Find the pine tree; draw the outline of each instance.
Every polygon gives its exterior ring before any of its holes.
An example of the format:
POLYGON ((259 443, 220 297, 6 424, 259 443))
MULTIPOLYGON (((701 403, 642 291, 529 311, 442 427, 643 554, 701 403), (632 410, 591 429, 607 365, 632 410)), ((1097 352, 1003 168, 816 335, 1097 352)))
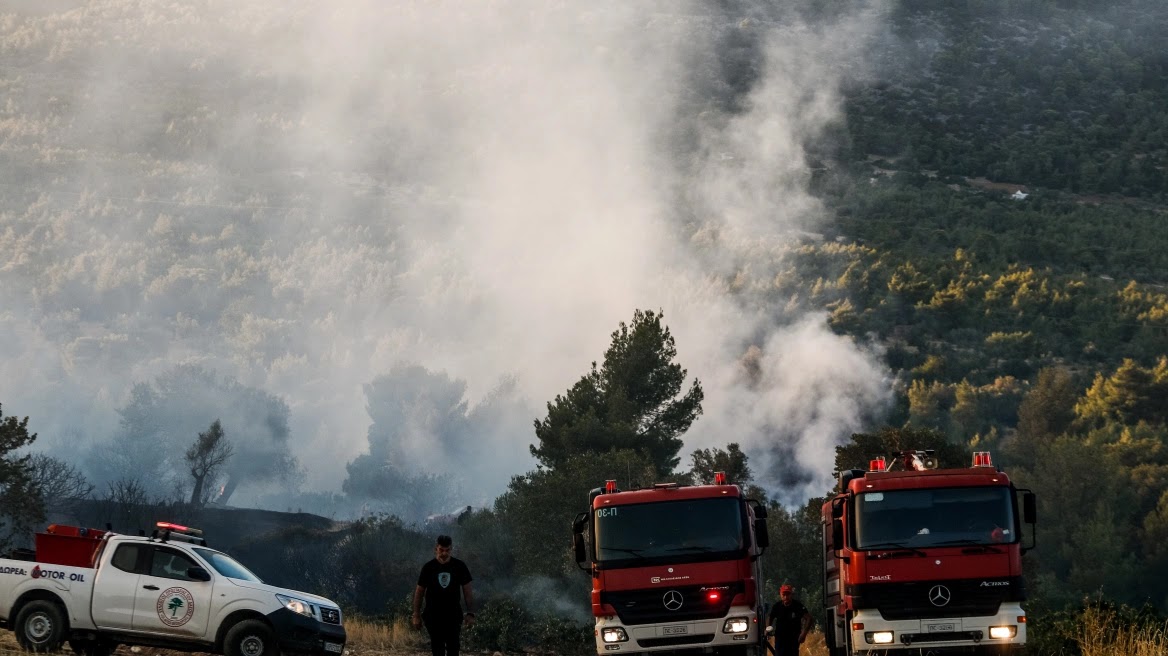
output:
POLYGON ((671 473, 680 461, 677 455, 682 445, 681 436, 701 413, 703 392, 699 381, 694 380, 688 391, 680 397, 687 371, 674 361, 677 353, 674 339, 662 321, 663 314, 636 310, 631 324, 620 323, 601 366, 593 362, 591 370, 563 395, 548 404, 548 416, 535 422, 535 431, 540 444, 531 446, 531 453, 545 466, 555 468, 576 452, 605 453, 615 449, 632 449, 648 455, 660 473, 671 473))
POLYGON ((4 417, 0 406, 0 510, 0 545, 0 552, 6 551, 15 544, 26 543, 36 524, 44 520, 44 498, 36 482, 30 461, 31 455, 17 456, 13 454, 35 441, 37 434, 27 432, 28 416, 19 421, 15 416, 4 417))

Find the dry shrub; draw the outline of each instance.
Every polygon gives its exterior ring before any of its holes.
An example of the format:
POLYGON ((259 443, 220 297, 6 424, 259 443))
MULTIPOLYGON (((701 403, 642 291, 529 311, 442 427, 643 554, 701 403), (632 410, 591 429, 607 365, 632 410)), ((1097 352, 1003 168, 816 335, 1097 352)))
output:
POLYGON ((401 617, 389 621, 368 619, 360 617, 346 616, 345 625, 347 636, 346 650, 357 654, 369 652, 394 652, 420 650, 427 646, 424 630, 415 630, 407 618, 401 617))
POLYGON ((829 654, 824 633, 819 630, 813 630, 807 637, 800 649, 800 656, 827 656, 829 654))
MULTIPOLYGON (((807 638, 800 647, 799 656, 829 656, 825 635, 822 631, 815 629, 808 634, 807 638)), ((773 649, 773 637, 767 639, 773 649)), ((774 652, 767 650, 764 656, 769 656, 774 652)))
POLYGON ((1134 624, 1121 621, 1114 610, 1095 606, 1087 608, 1080 618, 1077 634, 1075 638, 1083 656, 1163 656, 1168 653, 1168 623, 1159 625, 1147 624, 1134 624))

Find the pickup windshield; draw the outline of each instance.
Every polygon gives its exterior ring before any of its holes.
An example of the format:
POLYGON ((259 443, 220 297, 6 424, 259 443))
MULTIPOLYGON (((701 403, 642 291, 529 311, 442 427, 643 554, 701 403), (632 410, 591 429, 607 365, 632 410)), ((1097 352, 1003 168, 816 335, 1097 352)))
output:
POLYGON ((660 503, 623 505, 593 510, 598 562, 611 564, 620 561, 633 566, 662 559, 693 560, 695 555, 704 558, 727 557, 728 553, 743 549, 743 529, 740 502, 737 498, 719 498, 673 501, 660 503))
POLYGON ((261 579, 237 561, 224 553, 202 548, 195 548, 194 551, 212 566, 222 576, 233 579, 262 583, 261 579))
POLYGON ((1004 487, 965 487, 959 488, 920 489, 867 492, 856 496, 855 548, 877 550, 904 548, 914 549, 942 546, 961 546, 1012 543, 1017 541, 1012 498, 1009 489, 1004 487))

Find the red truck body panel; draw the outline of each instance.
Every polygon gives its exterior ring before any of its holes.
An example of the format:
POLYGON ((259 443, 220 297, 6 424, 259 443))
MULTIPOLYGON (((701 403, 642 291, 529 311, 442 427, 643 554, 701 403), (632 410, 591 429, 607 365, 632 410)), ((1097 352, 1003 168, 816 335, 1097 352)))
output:
POLYGON ((106 531, 70 526, 54 525, 47 526, 46 532, 35 534, 35 546, 36 560, 42 563, 91 568, 95 566, 95 559, 100 550, 106 531))

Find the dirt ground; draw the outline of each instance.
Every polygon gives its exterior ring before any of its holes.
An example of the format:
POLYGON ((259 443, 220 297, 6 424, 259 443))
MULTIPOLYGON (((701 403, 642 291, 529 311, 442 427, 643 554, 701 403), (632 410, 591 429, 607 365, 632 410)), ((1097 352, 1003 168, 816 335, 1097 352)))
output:
MULTIPOLYGON (((345 656, 429 656, 429 650, 372 650, 354 646, 345 650, 345 656)), ((186 652, 180 652, 149 647, 135 647, 121 646, 115 652, 115 656, 199 656, 186 652)), ((28 656, 28 652, 23 651, 16 641, 12 632, 8 630, 0 630, 0 656, 28 656)), ((74 656, 72 650, 66 645, 61 653, 65 656, 74 656)))
MULTIPOLYGON (((144 647, 132 647, 120 646, 115 653, 119 656, 180 656, 180 652, 144 647)), ((9 630, 2 630, 0 634, 0 656, 27 656, 28 652, 23 651, 15 639, 14 634, 9 630)), ((73 651, 66 645, 62 653, 68 656, 73 656, 73 651)))
MULTIPOLYGON (((429 656, 429 650, 377 650, 365 648, 359 645, 350 644, 345 650, 345 656, 429 656)), ((148 647, 133 647, 121 646, 115 652, 116 656, 190 656, 186 653, 148 647)), ((0 630, 0 656, 28 656, 26 652, 21 649, 10 630, 0 630)), ((801 648, 801 656, 824 656, 827 652, 821 633, 817 631, 810 635, 807 642, 801 648)), ((66 646, 63 652, 66 656, 72 656, 73 652, 66 646)), ((489 656, 503 656, 498 651, 489 656)))

